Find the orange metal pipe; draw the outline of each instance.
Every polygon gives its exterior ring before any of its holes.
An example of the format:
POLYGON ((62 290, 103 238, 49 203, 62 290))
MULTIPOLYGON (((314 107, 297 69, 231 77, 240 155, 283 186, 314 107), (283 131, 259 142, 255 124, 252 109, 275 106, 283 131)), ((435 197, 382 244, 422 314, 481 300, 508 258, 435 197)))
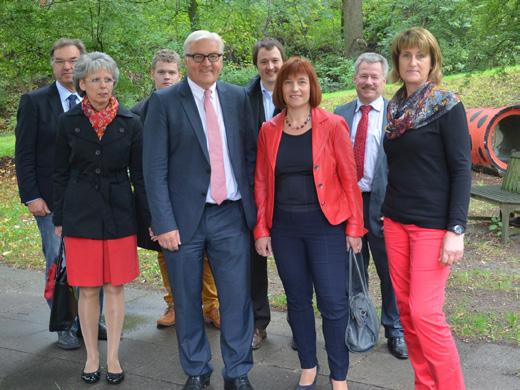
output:
POLYGON ((503 173, 507 168, 509 157, 512 150, 520 150, 520 104, 518 105, 512 105, 499 108, 475 108, 466 110, 467 118, 471 139, 471 149, 472 165, 478 166, 495 170, 499 173, 503 173))

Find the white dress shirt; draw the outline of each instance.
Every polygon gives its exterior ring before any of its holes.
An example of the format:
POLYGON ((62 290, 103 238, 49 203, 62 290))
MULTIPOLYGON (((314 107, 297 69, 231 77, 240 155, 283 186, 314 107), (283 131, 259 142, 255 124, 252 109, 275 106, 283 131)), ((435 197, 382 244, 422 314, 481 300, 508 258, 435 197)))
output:
POLYGON ((69 110, 69 103, 67 99, 68 99, 70 95, 75 95, 77 99, 77 102, 81 102, 82 98, 76 93, 78 92, 72 92, 65 87, 58 81, 56 81, 56 84, 60 98, 61 103, 63 108, 63 111, 66 112, 69 110))
MULTIPOLYGON (((382 128, 384 111, 384 101, 382 96, 381 96, 369 104, 372 108, 368 117, 368 126, 367 137, 365 147, 364 174, 358 184, 362 192, 370 192, 371 190, 375 167, 383 134, 382 128)), ((351 137, 352 144, 354 144, 358 125, 362 115, 360 109, 363 104, 357 98, 357 103, 352 122, 351 137)))
POLYGON ((272 97, 273 93, 273 91, 269 91, 265 86, 261 80, 260 81, 260 85, 262 93, 263 99, 263 105, 265 117, 265 120, 268 121, 272 119, 275 108, 272 97))
MULTIPOLYGON (((223 150, 224 167, 226 178, 227 199, 232 200, 239 200, 241 197, 230 160, 229 151, 227 144, 226 131, 221 108, 217 91, 216 90, 216 82, 209 88, 212 92, 211 97, 211 101, 217 115, 223 150)), ((206 136, 207 149, 209 154, 209 147, 207 133, 206 118, 204 106, 204 89, 199 86, 188 77, 187 80, 195 101, 203 127, 204 132, 206 136)), ((210 185, 207 192, 206 201, 208 203, 216 203, 211 194, 211 185, 210 185)))

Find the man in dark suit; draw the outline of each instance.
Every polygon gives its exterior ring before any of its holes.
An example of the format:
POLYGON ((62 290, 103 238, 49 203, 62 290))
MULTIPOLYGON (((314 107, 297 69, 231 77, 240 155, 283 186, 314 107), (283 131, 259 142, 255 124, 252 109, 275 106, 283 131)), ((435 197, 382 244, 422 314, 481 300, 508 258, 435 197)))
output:
POLYGON ((211 352, 205 332, 202 311, 200 306, 203 260, 203 254, 207 252, 219 293, 221 321, 221 349, 225 367, 223 371, 225 389, 252 390, 247 374, 252 367, 253 317, 250 296, 250 233, 257 217, 252 192, 254 166, 256 155, 255 131, 246 92, 243 88, 217 81, 222 70, 224 45, 219 35, 206 31, 194 31, 183 44, 187 78, 174 86, 155 92, 150 99, 144 134, 144 167, 145 181, 152 218, 152 229, 165 254, 175 299, 176 327, 181 365, 188 376, 184 390, 201 389, 209 385, 212 368, 210 364, 211 352))
MULTIPOLYGON (((42 247, 46 262, 46 274, 58 254, 60 244, 60 240, 54 233, 54 227, 52 221, 52 176, 54 168, 54 156, 56 133, 58 116, 76 104, 81 100, 74 89, 72 78, 74 66, 81 54, 85 53, 85 46, 80 40, 61 38, 55 42, 51 50, 51 62, 54 76, 56 81, 50 85, 25 94, 21 98, 17 115, 15 158, 17 179, 21 201, 27 206, 30 213, 35 217, 42 239, 42 247)), ((76 334, 77 321, 71 331, 64 331, 58 332, 57 346, 63 349, 75 349, 81 346, 76 334)))
POLYGON ((384 327, 389 351, 396 357, 400 359, 406 359, 408 355, 396 302, 395 294, 390 280, 387 255, 384 241, 381 209, 387 187, 387 162, 383 147, 384 129, 387 123, 386 116, 387 102, 382 96, 386 82, 386 76, 388 69, 387 59, 376 53, 364 53, 358 57, 355 63, 355 70, 354 81, 358 98, 350 103, 337 107, 335 113, 344 117, 351 130, 351 139, 354 146, 354 152, 358 174, 358 182, 363 196, 365 228, 369 231, 363 238, 362 256, 364 261, 364 273, 368 284, 369 250, 374 261, 381 284, 382 306, 381 320, 384 327))
MULTIPOLYGON (((265 38, 256 43, 253 48, 253 62, 258 71, 258 75, 252 79, 246 88, 247 90, 253 113, 253 117, 257 134, 263 122, 268 121, 280 111, 274 106, 272 95, 277 74, 283 64, 285 57, 283 46, 277 39, 265 38)), ((251 248, 251 295, 253 307, 255 329, 252 344, 253 349, 260 348, 267 336, 266 329, 270 321, 270 309, 268 295, 267 258, 259 255, 252 243, 251 248)))
MULTIPOLYGON (((168 49, 161 49, 155 53, 152 62, 150 75, 154 83, 154 90, 158 91, 173 85, 180 81, 182 77, 180 70, 180 57, 175 51, 168 49)), ((138 237, 138 242, 139 246, 144 248, 158 251, 158 261, 164 288, 166 292, 164 299, 167 305, 165 310, 156 323, 158 329, 174 326, 176 322, 172 289, 169 281, 167 264, 159 245, 155 242, 150 241, 148 230, 142 232, 139 228, 138 237)), ((220 315, 218 309, 219 305, 216 287, 207 258, 205 258, 203 272, 202 302, 204 311, 204 318, 206 322, 211 323, 216 327, 220 329, 220 315)), ((144 124, 147 114, 149 101, 150 97, 147 97, 134 106, 131 111, 139 116, 144 124)))

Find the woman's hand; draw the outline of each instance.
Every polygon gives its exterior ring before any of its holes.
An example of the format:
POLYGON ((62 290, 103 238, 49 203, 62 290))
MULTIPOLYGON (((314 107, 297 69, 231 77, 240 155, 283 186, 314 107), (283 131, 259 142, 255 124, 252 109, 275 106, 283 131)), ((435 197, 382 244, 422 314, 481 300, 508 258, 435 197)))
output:
POLYGON ((158 236, 154 234, 150 226, 148 229, 150 237, 151 240, 155 242, 158 240, 158 236))
POLYGON ((447 231, 444 237, 440 255, 440 260, 441 264, 446 265, 450 265, 461 260, 463 256, 464 250, 464 234, 459 235, 454 233, 450 231, 447 231))
POLYGON ((255 241, 255 248, 258 254, 265 257, 268 257, 273 255, 271 243, 271 237, 261 237, 255 241))
POLYGON ((55 228, 54 232, 56 236, 61 238, 62 234, 62 226, 55 226, 55 228))
POLYGON ((353 252, 356 253, 360 253, 361 251, 362 245, 362 241, 361 237, 358 237, 346 236, 346 242, 347 250, 351 248, 352 248, 353 252))

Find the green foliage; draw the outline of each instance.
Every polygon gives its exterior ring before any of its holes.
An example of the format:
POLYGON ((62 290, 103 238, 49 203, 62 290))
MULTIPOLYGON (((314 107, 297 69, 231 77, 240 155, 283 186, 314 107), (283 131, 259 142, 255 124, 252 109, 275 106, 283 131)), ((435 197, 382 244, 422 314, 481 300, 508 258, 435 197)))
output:
POLYGON ((237 85, 246 86, 251 79, 257 75, 257 69, 252 65, 242 67, 232 64, 226 64, 223 69, 221 76, 221 80, 237 85))
POLYGON ((331 92, 348 88, 353 88, 354 64, 352 60, 341 55, 329 54, 315 61, 314 66, 319 78, 321 87, 324 92, 331 92))
POLYGON ((0 135, 0 158, 3 157, 14 157, 15 142, 15 138, 14 134, 4 134, 0 135))

